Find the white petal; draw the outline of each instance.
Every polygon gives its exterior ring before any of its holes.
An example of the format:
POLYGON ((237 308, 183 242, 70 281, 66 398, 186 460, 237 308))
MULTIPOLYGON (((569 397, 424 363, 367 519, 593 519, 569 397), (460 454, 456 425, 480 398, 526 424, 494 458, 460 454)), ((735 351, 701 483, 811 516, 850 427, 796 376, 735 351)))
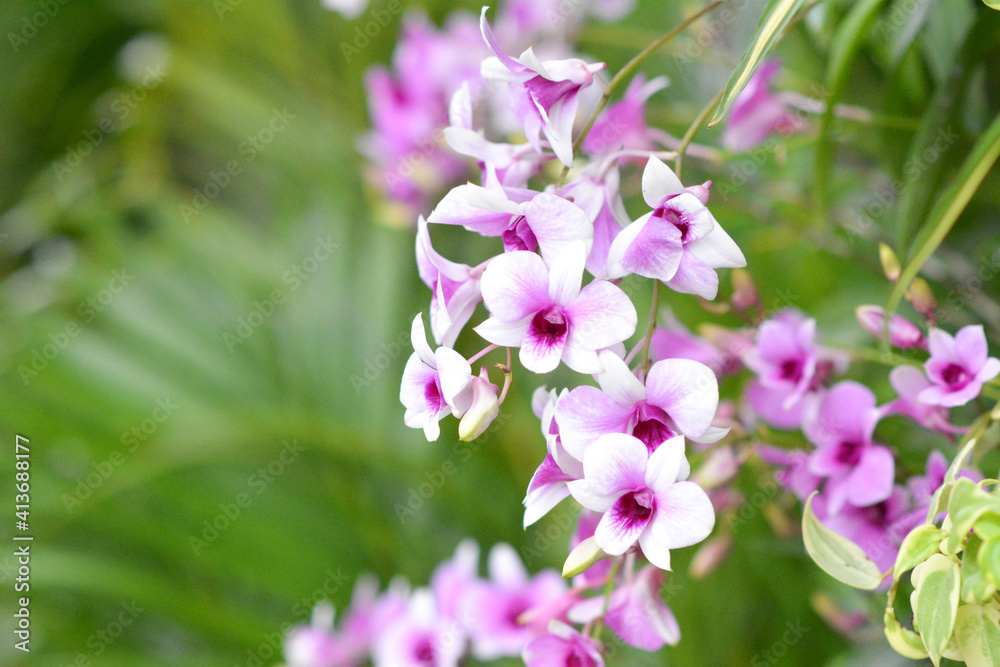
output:
POLYGON ((673 171, 657 157, 651 155, 644 170, 642 180, 642 191, 644 199, 648 206, 655 209, 661 205, 666 199, 683 193, 685 189, 673 171))

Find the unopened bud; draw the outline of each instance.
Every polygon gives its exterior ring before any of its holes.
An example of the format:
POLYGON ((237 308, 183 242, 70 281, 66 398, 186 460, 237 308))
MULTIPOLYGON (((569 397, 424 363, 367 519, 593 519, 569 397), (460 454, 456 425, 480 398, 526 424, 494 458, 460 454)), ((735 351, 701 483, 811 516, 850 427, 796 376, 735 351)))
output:
POLYGON ((473 440, 482 434, 499 414, 498 394, 500 390, 490 382, 486 369, 482 367, 480 376, 472 378, 472 401, 471 405, 461 418, 458 430, 460 440, 465 441, 473 440))
POLYGON ((886 243, 880 243, 879 248, 880 258, 883 270, 886 276, 890 281, 895 282, 899 279, 901 272, 901 266, 897 257, 893 250, 886 243))
MULTIPOLYGON (((922 332, 918 326, 898 315, 894 314, 890 317, 889 328, 889 341, 894 347, 906 349, 911 348, 926 348, 927 342, 922 332)), ((885 324, 885 312, 883 308, 873 305, 863 305, 856 308, 856 316, 859 323, 864 330, 876 338, 882 338, 885 324)))
POLYGON ((596 539, 592 536, 581 542, 571 551, 564 564, 562 571, 562 577, 567 578, 572 577, 583 573, 593 565, 602 559, 610 557, 597 544, 596 539))
POLYGON ((922 278, 917 277, 912 281, 907 292, 907 297, 917 311, 926 316, 932 316, 936 306, 936 300, 929 284, 922 278))
POLYGON ((739 463, 731 448, 727 447, 721 447, 712 452, 705 461, 692 476, 691 480, 706 490, 713 489, 724 484, 735 476, 739 469, 739 463))
POLYGON ((698 550, 692 559, 689 569, 689 574, 692 579, 700 579, 714 571, 726 558, 731 548, 731 541, 729 537, 719 536, 704 543, 698 550))
POLYGON ((698 198, 703 205, 707 205, 710 197, 710 188, 712 185, 712 181, 706 181, 704 184, 691 186, 687 187, 686 190, 698 198))
POLYGON ((759 297, 751 276, 745 269, 739 268, 733 268, 730 275, 734 290, 731 299, 732 304, 737 310, 741 311, 758 303, 759 297))

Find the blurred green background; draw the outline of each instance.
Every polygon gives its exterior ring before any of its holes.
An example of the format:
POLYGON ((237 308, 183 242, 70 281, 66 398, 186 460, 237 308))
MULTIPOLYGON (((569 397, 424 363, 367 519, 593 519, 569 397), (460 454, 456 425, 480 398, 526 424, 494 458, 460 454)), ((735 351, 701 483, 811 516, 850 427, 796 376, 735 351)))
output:
MULTIPOLYGON (((409 350, 409 325, 430 296, 416 275, 412 230, 380 224, 354 143, 368 123, 360 75, 369 64, 390 61, 400 14, 348 63, 341 48, 370 16, 352 23, 312 2, 73 0, 67 3, 30 1, 0 4, 0 49, 0 433, 3 440, 4 508, 11 507, 14 436, 27 436, 31 446, 31 655, 13 650, 13 516, 0 521, 1 665, 256 665, 277 663, 281 635, 323 597, 344 608, 357 575, 373 571, 384 584, 397 573, 420 585, 465 536, 485 547, 504 540, 523 550, 531 570, 561 565, 570 531, 567 506, 528 531, 521 530, 521 498, 545 447, 528 404, 539 379, 518 373, 501 425, 473 444, 456 443, 452 421, 436 444, 403 425, 397 385, 409 350), (415 512, 399 513, 423 483, 435 487, 415 512), (51 16, 33 31, 27 22, 46 5, 51 16)), ((930 202, 918 200, 901 225, 892 219, 898 193, 882 201, 903 178, 907 150, 932 111, 959 137, 921 176, 928 197, 946 181, 997 110, 997 25, 978 1, 942 2, 899 54, 876 30, 860 40, 842 100, 878 111, 874 125, 835 121, 829 137, 839 147, 830 157, 826 208, 815 202, 816 126, 771 148, 716 164, 687 160, 685 181, 715 180, 714 213, 744 250, 767 307, 796 306, 819 318, 827 341, 849 346, 868 343, 852 319, 855 305, 883 302, 890 288, 879 273, 875 239, 908 245, 930 202), (975 26, 980 30, 970 67, 958 62, 975 26)), ((683 630, 678 648, 614 658, 617 665, 895 664, 876 625, 849 642, 818 617, 809 596, 822 589, 850 608, 878 608, 879 600, 846 594, 806 558, 796 535, 775 538, 767 517, 780 501, 736 527, 734 553, 709 579, 689 582, 684 553, 667 594, 683 630)), ((928 272, 952 315, 947 327, 982 320, 996 342, 1000 326, 997 292, 1000 181, 994 169, 928 272), (975 285, 969 281, 984 266, 993 268, 975 285)), ((651 108, 650 120, 679 136, 736 65, 764 3, 741 2, 736 19, 717 31, 707 23, 643 65, 645 73, 670 75, 674 85, 651 108)), ((851 2, 832 2, 811 31, 797 25, 778 50, 789 65, 782 84, 814 97, 829 89, 826 66, 851 2)), ((620 25, 587 27, 580 48, 615 69, 697 5, 649 0, 620 25)), ((443 234, 446 255, 472 264, 490 253, 479 239, 443 234)), ((737 322, 702 310, 692 298, 670 298, 686 324, 737 322)), ((475 3, 419 3, 438 21, 457 4, 475 13, 475 3)), ((888 400, 884 366, 861 369, 888 400)), ((740 486, 752 495, 766 473, 747 469, 740 486)), ((641 314, 648 306, 647 286, 629 287, 641 314)), ((909 458, 919 464, 932 444, 918 442, 909 458)), ((561 387, 573 379, 561 371, 544 382, 561 387)), ((699 132, 698 141, 717 145, 719 131, 699 132)))

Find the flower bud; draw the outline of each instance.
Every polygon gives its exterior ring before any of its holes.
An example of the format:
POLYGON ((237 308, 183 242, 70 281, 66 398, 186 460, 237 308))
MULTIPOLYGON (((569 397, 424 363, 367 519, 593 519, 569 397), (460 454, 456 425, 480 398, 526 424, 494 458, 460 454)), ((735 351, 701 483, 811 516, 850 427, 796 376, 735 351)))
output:
POLYGON ((499 411, 498 395, 499 391, 497 387, 491 383, 486 368, 481 368, 480 376, 472 378, 472 401, 471 405, 461 418, 458 430, 460 441, 470 441, 480 436, 489 426, 498 415, 499 411))
POLYGON ((580 574, 584 572, 597 562, 609 557, 597 544, 596 539, 592 536, 579 543, 571 552, 564 563, 562 571, 562 577, 567 578, 572 577, 580 574))
POLYGON ((895 282, 899 279, 901 272, 901 266, 897 257, 893 250, 886 243, 880 243, 879 248, 880 258, 883 270, 886 276, 890 281, 895 282))
POLYGON ((758 303, 759 297, 751 276, 746 270, 739 268, 733 268, 730 275, 734 290, 731 299, 732 304, 737 310, 741 311, 758 303))
POLYGON ((698 198, 703 205, 707 205, 710 197, 710 188, 712 185, 712 181, 706 181, 704 184, 691 186, 687 187, 686 190, 698 198))
POLYGON ((731 541, 729 537, 723 536, 718 536, 704 543, 698 550, 692 559, 689 569, 689 574, 692 579, 700 579, 714 571, 725 559, 730 551, 731 541))
POLYGON ((906 296, 917 311, 926 316, 932 315, 936 307, 936 300, 929 284, 923 279, 918 277, 914 279, 907 291, 906 296))
POLYGON ((714 489, 726 483, 736 475, 739 469, 739 462, 730 447, 722 447, 712 452, 705 461, 692 476, 690 480, 707 490, 714 489))
MULTIPOLYGON (((890 317, 889 328, 889 341, 894 347, 906 349, 911 348, 927 348, 927 342, 921 330, 913 323, 898 315, 894 314, 890 317)), ((856 316, 862 328, 876 338, 881 338, 884 329, 885 317, 885 312, 883 308, 873 305, 863 305, 856 308, 856 316)))

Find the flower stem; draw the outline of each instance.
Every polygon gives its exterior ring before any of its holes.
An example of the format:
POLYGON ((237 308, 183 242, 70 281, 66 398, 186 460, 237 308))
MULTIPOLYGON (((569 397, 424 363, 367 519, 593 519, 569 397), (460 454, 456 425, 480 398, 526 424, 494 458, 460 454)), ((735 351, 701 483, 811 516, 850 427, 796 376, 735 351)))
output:
POLYGON ((642 350, 642 361, 641 368, 643 376, 646 372, 648 367, 649 351, 652 335, 656 325, 658 312, 660 280, 653 279, 653 291, 650 310, 650 314, 642 350))
POLYGON ((691 143, 697 131, 705 121, 715 107, 717 107, 725 92, 725 89, 721 89, 712 99, 699 113, 689 127, 682 139, 680 144, 676 150, 677 154, 674 170, 679 180, 681 178, 683 158, 688 147, 691 143))
POLYGON ((608 610, 610 600, 610 596, 615 583, 616 577, 621 565, 621 560, 615 560, 609 573, 605 587, 603 604, 600 616, 596 620, 593 627, 593 632, 592 636, 595 640, 599 640, 601 632, 603 628, 603 618, 606 614, 608 610))

